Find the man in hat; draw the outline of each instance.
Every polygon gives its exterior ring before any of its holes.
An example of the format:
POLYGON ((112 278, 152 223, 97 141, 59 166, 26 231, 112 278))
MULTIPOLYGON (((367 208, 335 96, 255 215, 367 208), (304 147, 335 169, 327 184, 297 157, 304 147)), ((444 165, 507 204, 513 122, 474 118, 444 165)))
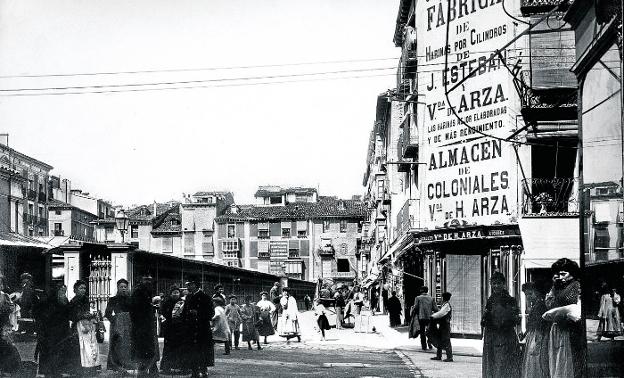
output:
POLYGON ((492 294, 487 301, 480 326, 484 327, 484 336, 482 361, 482 377, 487 378, 510 377, 510 378, 519 377, 520 371, 521 351, 515 328, 520 322, 520 311, 515 298, 511 297, 506 289, 506 277, 501 272, 494 272, 490 278, 490 282, 492 294))
MULTIPOLYGON (((200 280, 196 277, 192 277, 184 284, 189 290, 181 316, 183 323, 187 328, 187 332, 186 343, 188 343, 188 351, 185 361, 185 365, 192 373, 192 377, 207 376, 207 366, 214 366, 214 346, 210 322, 214 314, 214 310, 213 303, 210 297, 201 290, 200 285, 200 280)), ((219 294, 215 292, 215 297, 219 294)))
POLYGON ((442 361, 447 362, 453 362, 453 357, 450 333, 450 324, 452 316, 452 308, 450 304, 451 293, 446 292, 442 294, 443 303, 440 310, 432 314, 431 317, 432 327, 436 327, 438 339, 436 341, 435 339, 437 351, 436 357, 430 359, 435 360, 442 360, 442 349, 446 351, 446 358, 442 361))
POLYGON ((212 297, 214 299, 219 297, 222 298, 225 303, 227 303, 226 297, 224 293, 224 289, 222 284, 218 284, 214 286, 214 293, 212 297))
POLYGON ((427 342, 426 332, 432 314, 436 311, 438 311, 437 305, 433 299, 428 293, 428 287, 424 286, 420 288, 420 295, 417 296, 413 305, 410 311, 410 321, 409 338, 416 338, 420 333, 421 346, 424 351, 428 348, 432 349, 432 344, 427 342))

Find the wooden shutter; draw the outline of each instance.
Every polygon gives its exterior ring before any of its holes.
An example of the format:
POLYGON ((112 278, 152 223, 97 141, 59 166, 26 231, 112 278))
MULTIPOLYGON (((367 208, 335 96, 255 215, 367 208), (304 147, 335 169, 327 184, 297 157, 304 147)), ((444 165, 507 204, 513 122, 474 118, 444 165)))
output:
POLYGON ((481 300, 481 255, 446 255, 446 290, 453 295, 450 302, 453 309, 451 324, 451 333, 477 335, 481 334, 481 328, 480 324, 482 307, 481 300))
MULTIPOLYGON (((561 88, 559 87, 573 88, 577 87, 577 81, 575 76, 570 70, 576 60, 575 39, 575 35, 573 30, 561 20, 557 20, 556 17, 550 17, 548 20, 541 23, 533 29, 530 35, 530 46, 532 78, 532 87, 538 89, 561 88)), ((541 15, 530 18, 532 23, 536 23, 541 15)), ((530 57, 523 57, 523 60, 528 60, 530 57)))

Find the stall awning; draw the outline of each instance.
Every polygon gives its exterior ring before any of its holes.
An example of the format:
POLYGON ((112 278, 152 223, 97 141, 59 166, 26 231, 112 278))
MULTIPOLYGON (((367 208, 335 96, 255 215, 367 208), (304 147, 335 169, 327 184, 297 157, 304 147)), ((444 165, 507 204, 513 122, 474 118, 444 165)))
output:
POLYGON ((23 247, 40 248, 45 250, 54 248, 54 246, 44 242, 35 239, 31 237, 23 236, 23 235, 11 232, 0 232, 0 247, 23 247))
POLYGON ((395 258, 402 254, 402 251, 406 250, 413 245, 414 238, 412 233, 407 232, 396 240, 390 247, 386 253, 381 257, 379 261, 381 262, 390 258, 393 257, 395 258))
POLYGON ((566 257, 578 263, 580 258, 579 229, 579 221, 578 217, 526 217, 518 219, 522 240, 524 250, 523 261, 525 269, 542 268, 549 268, 556 260, 566 257))

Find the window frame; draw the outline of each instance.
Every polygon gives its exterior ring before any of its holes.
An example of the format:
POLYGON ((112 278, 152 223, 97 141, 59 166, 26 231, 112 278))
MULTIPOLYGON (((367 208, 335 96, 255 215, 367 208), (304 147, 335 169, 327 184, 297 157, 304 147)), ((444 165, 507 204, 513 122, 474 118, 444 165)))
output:
POLYGON ((227 224, 226 227, 226 234, 227 238, 236 238, 237 236, 236 224, 227 224), (231 230, 234 232, 230 233, 230 231, 231 230))
POLYGON ((340 219, 340 232, 342 233, 346 233, 348 228, 348 221, 346 219, 342 219, 341 221, 340 219))
POLYGON ((322 232, 327 233, 325 232, 329 232, 331 224, 330 220, 323 220, 322 223, 322 232))

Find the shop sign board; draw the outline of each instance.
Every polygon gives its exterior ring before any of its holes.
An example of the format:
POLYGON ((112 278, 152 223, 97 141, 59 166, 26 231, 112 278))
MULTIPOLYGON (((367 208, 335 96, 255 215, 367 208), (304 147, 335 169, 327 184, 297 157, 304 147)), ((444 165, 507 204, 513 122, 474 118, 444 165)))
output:
POLYGON ((493 137, 508 138, 516 128, 516 117, 519 113, 519 98, 513 85, 512 76, 505 63, 511 68, 521 57, 513 45, 477 70, 475 74, 449 93, 448 100, 444 94, 512 39, 515 32, 510 18, 503 11, 503 0, 425 0, 416 2, 416 19, 418 68, 419 117, 422 123, 423 137, 420 159, 427 164, 424 175, 425 220, 429 227, 438 226, 455 219, 480 224, 508 223, 517 206, 515 191, 516 175, 516 160, 512 144, 493 137))

